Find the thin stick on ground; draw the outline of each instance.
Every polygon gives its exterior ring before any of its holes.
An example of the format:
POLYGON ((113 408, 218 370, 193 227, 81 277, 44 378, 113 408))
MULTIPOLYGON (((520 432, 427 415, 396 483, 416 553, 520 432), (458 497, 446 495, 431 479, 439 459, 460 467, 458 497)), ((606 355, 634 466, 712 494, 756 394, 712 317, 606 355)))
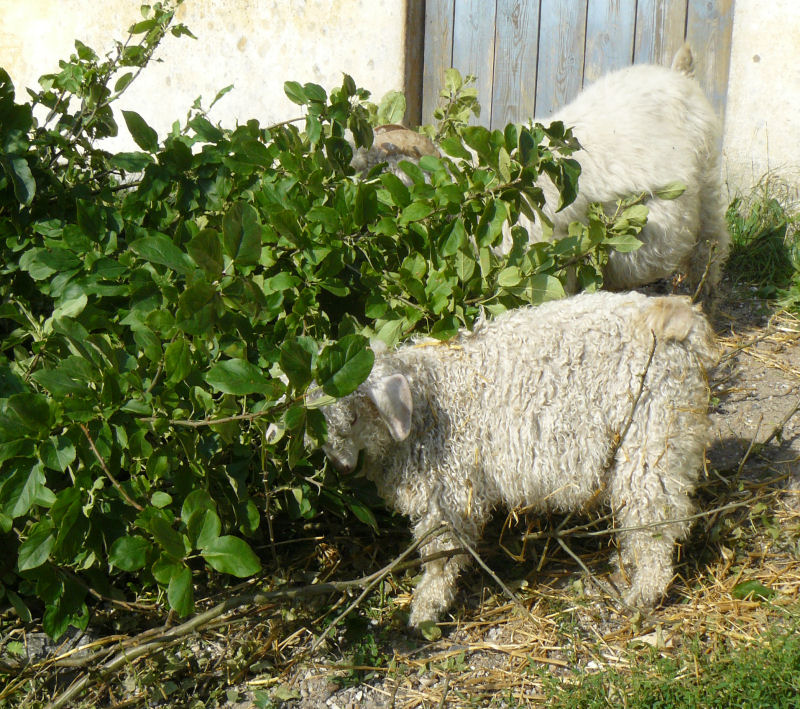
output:
POLYGON ((704 286, 709 274, 717 244, 715 243, 710 245, 708 259, 703 274, 692 297, 692 303, 696 302, 704 286))
POLYGON ((488 574, 503 591, 509 599, 526 616, 534 623, 536 623, 536 619, 513 592, 492 570, 482 559, 475 550, 452 525, 449 530, 456 538, 459 542, 475 560, 478 565, 488 574))
POLYGON ((792 408, 773 429, 769 436, 762 442, 758 446, 759 450, 766 446, 776 437, 780 435, 788 422, 800 409, 800 399, 799 399, 792 408))
MULTIPOLYGON (((364 593, 319 637, 318 642, 333 628, 338 620, 352 610, 369 591, 389 574, 400 566, 405 559, 423 543, 442 532, 444 527, 432 530, 415 541, 389 564, 374 574, 353 581, 331 582, 269 592, 256 592, 232 597, 179 625, 168 629, 154 636, 151 630, 129 640, 116 655, 98 668, 88 670, 60 695, 47 705, 47 709, 57 709, 66 706, 84 690, 93 679, 106 677, 132 662, 181 640, 230 611, 244 605, 265 603, 341 591, 356 587, 367 587, 364 593), (148 642, 141 643, 142 636, 152 636, 148 642)), ((100 655, 106 657, 109 651, 104 651, 80 660, 84 668, 100 655)))
POLYGON ((343 618, 347 616, 370 593, 373 588, 385 578, 411 554, 427 540, 440 534, 445 530, 443 526, 431 530, 416 540, 408 547, 388 565, 372 576, 372 580, 367 584, 361 594, 317 637, 308 651, 309 654, 314 652, 321 643, 343 618))

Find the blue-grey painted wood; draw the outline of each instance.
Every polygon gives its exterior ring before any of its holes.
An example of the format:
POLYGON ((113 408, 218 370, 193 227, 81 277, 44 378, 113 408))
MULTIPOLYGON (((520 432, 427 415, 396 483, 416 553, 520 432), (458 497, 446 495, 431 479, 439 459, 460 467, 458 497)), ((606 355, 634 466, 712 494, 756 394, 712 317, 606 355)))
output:
POLYGON ((686 0, 638 0, 637 7, 634 55, 634 63, 651 63, 669 66, 676 52, 683 45, 686 20, 686 0))
POLYGON ((452 66, 454 0, 426 0, 425 13, 425 31, 422 100, 422 123, 433 123, 433 112, 438 104, 440 91, 444 85, 444 71, 452 66))
POLYGON ((502 129, 508 122, 525 122, 534 115, 539 33, 539 0, 498 0, 497 9, 491 127, 502 129))
POLYGON ((732 33, 731 29, 733 18, 733 0, 689 0, 687 21, 686 36, 695 57, 696 75, 719 115, 723 117, 726 96, 730 61, 732 33))
POLYGON ((636 11, 636 0, 589 0, 586 27, 586 46, 582 81, 582 85, 586 86, 608 72, 629 66, 633 59, 636 11))
POLYGON ((477 120, 473 118, 473 122, 488 126, 491 121, 492 93, 494 66, 495 14, 495 2, 483 0, 455 0, 453 44, 453 66, 461 72, 462 76, 472 74, 477 76, 478 101, 481 107, 481 115, 477 120))
POLYGON ((729 67, 734 0, 426 0, 423 88, 423 122, 431 122, 446 68, 454 65, 463 73, 476 73, 483 115, 475 122, 497 128, 510 121, 527 120, 532 114, 543 119, 573 98, 582 87, 604 74, 632 63, 654 63, 669 66, 676 51, 688 39, 695 57, 696 75, 719 112, 724 109, 729 67))
POLYGON ((570 101, 580 91, 584 54, 587 4, 588 0, 571 0, 567 2, 560 0, 541 0, 538 65, 535 112, 536 118, 545 118, 560 106, 570 101))

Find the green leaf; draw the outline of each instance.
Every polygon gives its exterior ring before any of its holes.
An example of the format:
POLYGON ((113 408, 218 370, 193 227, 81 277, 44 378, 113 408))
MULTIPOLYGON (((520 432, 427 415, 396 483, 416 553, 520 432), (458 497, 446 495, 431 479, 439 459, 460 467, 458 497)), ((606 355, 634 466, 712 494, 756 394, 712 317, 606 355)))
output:
POLYGON ((527 290, 531 303, 537 304, 552 300, 557 300, 566 296, 561 282, 553 276, 548 274, 536 274, 529 279, 527 290))
POLYGON ((295 287, 299 285, 300 281, 297 277, 287 272, 281 272, 267 279, 264 284, 263 292, 268 295, 272 293, 284 291, 295 287))
POLYGON ((167 586, 173 575, 179 572, 185 566, 182 562, 176 560, 163 552, 151 567, 151 572, 156 581, 163 586, 167 586))
POLYGON ((685 183, 678 181, 673 181, 654 191, 655 196, 664 200, 672 200, 681 196, 687 188, 685 183))
POLYGON ((386 172, 381 174, 379 179, 391 196, 394 204, 400 207, 405 207, 410 203, 411 199, 409 191, 405 184, 393 173, 386 172))
POLYGON ((223 242, 225 253, 239 265, 253 265, 257 264, 261 254, 262 227, 259 222, 257 213, 251 205, 244 202, 237 202, 228 209, 222 221, 223 233, 223 242))
POLYGON ((73 252, 64 248, 55 247, 51 249, 43 248, 34 248, 27 251, 19 258, 19 267, 28 272, 33 280, 41 280, 48 279, 56 273, 72 270, 79 266, 80 262, 73 252))
POLYGON ((191 516, 198 511, 212 510, 216 510, 216 505, 208 492, 205 489, 199 488, 194 490, 186 496, 181 509, 181 519, 187 525, 191 516))
POLYGON ((179 617, 184 617, 194 610, 192 578, 191 570, 187 567, 182 565, 179 569, 172 574, 169 583, 167 590, 167 597, 170 607, 177 613, 179 617))
POLYGON ((441 256, 450 256, 454 254, 461 248, 466 245, 467 241, 466 233, 463 220, 459 218, 452 223, 452 227, 442 243, 440 250, 441 256))
POLYGON ((646 223, 649 211, 646 205, 640 204, 636 204, 627 208, 622 212, 621 217, 626 220, 633 222, 639 225, 646 223))
POLYGON ((13 186, 15 197, 20 204, 27 205, 31 204, 36 191, 36 185, 29 166, 25 158, 17 156, 5 155, 7 156, 0 156, 0 162, 7 177, 11 182, 13 186))
POLYGON ((423 636, 426 639, 430 642, 434 642, 442 638, 442 633, 441 628, 433 621, 428 620, 420 623, 418 627, 420 632, 423 636))
POLYGON ((161 491, 156 491, 151 495, 150 502, 154 507, 158 509, 162 509, 172 503, 172 497, 168 493, 161 491))
POLYGON ((765 586, 755 579, 741 582, 734 586, 731 592, 732 596, 737 599, 745 599, 750 598, 756 600, 768 600, 775 596, 778 592, 773 589, 765 586))
POLYGON ((339 229, 340 223, 339 213, 334 208, 325 206, 313 206, 306 214, 306 219, 312 223, 320 223, 327 233, 334 233, 339 229))
POLYGON ((303 336, 284 342, 280 349, 280 366, 294 388, 299 391, 304 389, 313 379, 313 368, 317 355, 317 343, 311 338, 303 336))
POLYGON ((522 279, 522 275, 520 269, 515 266, 514 266, 503 269, 498 275, 497 282, 499 286, 506 288, 512 287, 518 285, 522 279))
POLYGON ((271 389, 269 381, 256 366, 242 359, 231 359, 215 364, 203 378, 216 390, 226 394, 232 394, 238 396, 259 393, 266 393, 271 389))
POLYGON ((45 466, 53 470, 64 472, 67 468, 76 458, 76 449, 71 440, 65 436, 51 436, 40 444, 39 453, 41 459, 45 466))
POLYGON ((501 147, 498 156, 498 171, 502 179, 506 182, 511 182, 511 175, 510 170, 511 160, 509 154, 504 147, 501 147))
POLYGON ((472 155, 469 151, 465 149, 460 139, 456 136, 451 136, 443 139, 439 144, 442 150, 448 155, 452 157, 469 161, 472 159, 472 155))
POLYGON ((410 222, 418 221, 427 217, 433 212, 433 207, 426 201, 417 201, 411 203, 405 208, 403 210, 398 221, 402 224, 406 224, 410 222))
POLYGON ((186 275, 194 270, 194 265, 189 257, 164 234, 153 234, 133 241, 129 246, 132 251, 145 260, 166 266, 179 274, 186 275))
POLYGON ((215 229, 205 228, 198 232, 187 245, 187 251, 196 264, 206 272, 210 278, 215 279, 219 277, 223 269, 222 245, 219 234, 215 229))
POLYGON ((20 572, 36 568, 45 563, 48 559, 56 540, 53 530, 53 523, 48 518, 32 525, 26 539, 19 547, 17 559, 17 565, 20 572))
POLYGON ((35 382, 46 389, 56 398, 62 398, 70 394, 86 394, 87 388, 85 381, 79 381, 60 369, 55 369, 51 370, 40 370, 32 374, 31 377, 35 382))
POLYGON ((368 341, 365 337, 358 335, 346 335, 337 342, 325 348, 319 356, 317 363, 317 381, 321 383, 323 391, 331 396, 342 397, 354 391, 368 377, 374 362, 374 354, 368 347, 368 341))
POLYGON ((167 381, 172 383, 182 381, 192 372, 193 362, 191 347, 186 339, 180 338, 167 345, 164 355, 164 360, 165 372, 167 376, 167 381))
POLYGON ((19 618, 25 623, 30 623, 32 620, 32 616, 29 608, 15 592, 8 588, 6 590, 7 596, 19 618))
POLYGON ((398 124, 402 121, 406 108, 406 100, 404 94, 399 91, 390 91, 383 96, 378 106, 377 115, 378 124, 398 124))
POLYGON ((642 246, 643 242, 634 236, 626 234, 612 236, 607 238, 604 243, 614 247, 615 250, 624 253, 632 252, 638 249, 642 246))
POLYGON ((252 576, 260 571, 261 565, 259 560, 250 547, 244 540, 230 535, 224 535, 211 542, 207 547, 201 550, 201 554, 211 567, 219 572, 229 574, 241 578, 252 576))
POLYGON ((491 155, 490 134, 489 130, 481 126, 465 126, 462 131, 462 136, 466 144, 475 151, 484 161, 488 161, 489 156, 491 155))
POLYGON ((204 549, 215 542, 219 538, 221 530, 221 522, 219 517, 214 510, 208 509, 206 510, 198 510, 190 519, 187 529, 190 538, 195 548, 204 549))
POLYGON ((29 461, 22 461, 12 475, 6 478, 3 484, 2 491, 5 501, 3 510, 5 514, 13 519, 23 516, 36 504, 46 501, 47 497, 53 494, 44 486, 45 478, 41 465, 37 463, 31 466, 29 461))
POLYGON ((153 536, 162 548, 171 556, 176 559, 182 559, 186 551, 183 542, 182 535, 177 532, 167 520, 160 516, 153 516, 148 520, 146 528, 153 536))
POLYGON ((309 82, 303 85, 303 92, 309 101, 314 101, 324 103, 327 99, 327 94, 324 88, 317 84, 309 82))
POLYGON ((295 81, 286 81, 284 84, 284 92, 290 101, 299 105, 305 105, 308 101, 308 99, 302 86, 302 85, 295 81))
POLYGON ((131 173, 141 173, 146 167, 154 162, 153 158, 149 153, 131 152, 121 152, 113 155, 108 159, 112 167, 131 173))
POLYGON ((456 273, 461 283, 466 283, 472 276, 475 270, 476 262, 472 253, 464 249, 459 249, 455 255, 455 265, 456 273))
POLYGON ((203 116, 199 115, 193 118, 188 124, 195 132, 200 139, 209 143, 217 143, 222 140, 223 134, 221 130, 215 126, 203 116))
POLYGON ((51 409, 47 398, 40 394, 26 393, 14 394, 5 401, 8 414, 15 414, 16 419, 26 428, 30 431, 39 433, 49 430, 51 425, 51 409))
POLYGON ((322 126, 319 120, 316 116, 310 114, 306 116, 306 132, 308 140, 311 145, 316 145, 319 141, 322 134, 322 126))
POLYGON ((479 246, 486 246, 493 245, 502 233, 502 228, 508 216, 507 208, 504 202, 491 198, 487 202, 479 222, 476 235, 479 246))
POLYGON ((370 509, 358 500, 354 499, 348 499, 346 503, 349 508, 358 520, 377 531, 378 527, 376 518, 370 509))
POLYGON ((146 539, 139 535, 126 535, 116 539, 112 545, 108 558, 110 563, 121 570, 130 572, 139 570, 145 566, 147 556, 152 547, 151 543, 146 539))
POLYGON ((463 84, 463 79, 458 69, 452 68, 447 68, 445 71, 445 89, 451 94, 458 92, 458 90, 462 88, 463 84))
POLYGON ((353 213, 353 220, 356 226, 362 227, 374 221, 378 213, 378 204, 376 191, 373 185, 363 183, 359 183, 357 189, 355 203, 353 213))
POLYGON ((122 114, 132 138, 140 148, 150 153, 155 153, 158 149, 158 137, 156 131, 151 128, 139 114, 133 111, 127 111, 123 110, 122 114))
POLYGON ((118 93, 124 90, 130 83, 134 77, 133 72, 127 72, 119 77, 115 83, 114 88, 114 92, 118 93))

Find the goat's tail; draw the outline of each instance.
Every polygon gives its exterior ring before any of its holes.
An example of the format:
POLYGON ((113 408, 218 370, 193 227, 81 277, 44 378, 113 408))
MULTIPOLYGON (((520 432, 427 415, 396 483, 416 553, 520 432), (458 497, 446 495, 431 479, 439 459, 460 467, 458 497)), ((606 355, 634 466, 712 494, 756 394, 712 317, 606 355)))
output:
POLYGON ((716 364, 720 354, 715 335, 707 319, 698 305, 692 305, 690 298, 677 296, 652 297, 643 315, 643 329, 646 334, 655 336, 658 342, 685 342, 691 351, 695 353, 705 368, 710 368, 716 364))
POLYGON ((695 73, 695 67, 694 58, 689 43, 685 42, 682 46, 676 53, 673 58, 671 66, 673 70, 684 74, 689 77, 694 77, 695 73))

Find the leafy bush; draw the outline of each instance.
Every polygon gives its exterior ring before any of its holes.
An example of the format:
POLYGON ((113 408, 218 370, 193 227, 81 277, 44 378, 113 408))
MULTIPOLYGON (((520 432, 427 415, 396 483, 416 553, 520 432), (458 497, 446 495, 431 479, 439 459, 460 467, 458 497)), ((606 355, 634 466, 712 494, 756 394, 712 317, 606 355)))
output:
POLYGON ((417 331, 447 339, 479 314, 560 297, 568 275, 590 289, 601 285, 600 269, 612 247, 634 248, 647 210, 632 199, 609 218, 597 207, 560 242, 528 245, 525 230, 513 228, 514 248, 506 258, 496 253, 503 223, 523 212, 541 217, 542 193, 535 183, 545 173, 558 187, 565 205, 575 197, 579 167, 568 157, 578 145, 562 124, 507 127, 504 132, 465 125, 464 102, 454 101, 442 147, 447 156, 401 164, 412 186, 379 169, 356 177, 350 164, 354 147, 372 143, 371 123, 397 111, 396 94, 377 108, 349 76, 329 95, 318 84, 286 82, 286 95, 305 111, 300 128, 291 122, 265 128, 254 120, 230 129, 212 124, 199 102, 166 136, 158 136, 141 115, 130 110, 121 114, 138 150, 111 154, 97 142, 118 132, 111 105, 145 66, 164 34, 191 34, 184 26, 171 26, 173 9, 156 3, 109 57, 103 58, 81 43, 56 74, 45 76, 29 103, 17 103, 9 74, 0 71, 0 458, 0 528, 7 551, 0 561, 0 594, 24 620, 39 615, 50 636, 88 622, 87 596, 122 598, 121 584, 133 582, 132 591, 159 587, 179 616, 193 610, 195 574, 204 569, 246 578, 261 569, 252 545, 263 541, 277 516, 303 521, 325 511, 374 523, 374 516, 351 483, 339 479, 314 449, 326 437, 321 398, 306 407, 303 394, 314 379, 329 398, 348 394, 372 368, 371 336, 391 345, 417 331))

